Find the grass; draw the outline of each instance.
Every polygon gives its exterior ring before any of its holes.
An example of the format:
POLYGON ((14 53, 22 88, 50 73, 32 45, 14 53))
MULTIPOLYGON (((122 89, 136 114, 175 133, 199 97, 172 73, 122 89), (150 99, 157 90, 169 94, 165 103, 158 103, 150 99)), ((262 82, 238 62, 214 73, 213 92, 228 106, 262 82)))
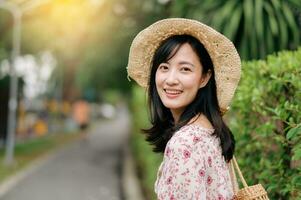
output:
POLYGON ((21 143, 16 144, 14 156, 15 160, 14 164, 11 166, 7 166, 3 163, 4 157, 4 149, 0 149, 0 184, 6 179, 10 176, 14 174, 22 169, 30 163, 36 159, 44 155, 51 150, 76 139, 80 138, 81 134, 79 133, 71 133, 67 134, 51 134, 44 136, 28 140, 21 143))

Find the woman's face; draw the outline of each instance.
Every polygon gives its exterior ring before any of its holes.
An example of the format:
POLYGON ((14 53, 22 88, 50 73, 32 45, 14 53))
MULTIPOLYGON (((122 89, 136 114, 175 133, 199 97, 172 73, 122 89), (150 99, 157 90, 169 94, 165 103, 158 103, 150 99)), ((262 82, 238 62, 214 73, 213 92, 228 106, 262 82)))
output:
POLYGON ((207 83, 210 77, 209 73, 202 75, 202 66, 198 56, 189 44, 185 42, 179 49, 175 55, 169 60, 165 63, 161 63, 156 71, 156 75, 155 80, 158 93, 162 102, 163 102, 164 106, 170 109, 172 113, 175 120, 177 121, 184 110, 195 98, 199 88, 204 87, 207 83))

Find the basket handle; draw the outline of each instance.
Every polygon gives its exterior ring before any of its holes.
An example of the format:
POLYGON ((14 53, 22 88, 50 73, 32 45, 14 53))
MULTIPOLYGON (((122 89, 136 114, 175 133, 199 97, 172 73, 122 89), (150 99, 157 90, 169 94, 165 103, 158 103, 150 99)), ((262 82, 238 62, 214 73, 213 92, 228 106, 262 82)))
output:
POLYGON ((232 159, 229 163, 229 169, 230 177, 234 193, 235 195, 239 190, 239 188, 237 179, 233 164, 232 159))
POLYGON ((238 174, 241 181, 242 181, 243 187, 248 187, 248 186, 244 178, 240 169, 236 160, 235 156, 234 155, 230 162, 231 174, 232 177, 233 175, 232 181, 234 182, 233 185, 234 192, 237 192, 238 191, 237 180, 235 173, 235 169, 238 174), (233 181, 236 180, 235 182, 233 181))

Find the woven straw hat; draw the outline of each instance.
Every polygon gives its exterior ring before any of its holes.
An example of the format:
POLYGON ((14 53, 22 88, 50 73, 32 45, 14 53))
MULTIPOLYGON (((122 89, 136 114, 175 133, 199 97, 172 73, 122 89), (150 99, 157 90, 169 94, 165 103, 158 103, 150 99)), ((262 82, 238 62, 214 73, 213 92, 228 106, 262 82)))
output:
POLYGON ((228 110, 230 103, 238 84, 240 77, 240 73, 241 63, 240 58, 232 42, 223 35, 212 28, 195 20, 180 18, 169 18, 167 19, 161 20, 151 25, 140 32, 134 39, 130 48, 128 64, 127 68, 128 76, 135 80, 140 86, 147 88, 149 80, 153 57, 155 52, 162 42, 173 35, 182 35, 184 34, 193 36, 203 44, 210 56, 214 66, 216 86, 217 86, 217 95, 219 106, 222 112, 226 112, 228 110))

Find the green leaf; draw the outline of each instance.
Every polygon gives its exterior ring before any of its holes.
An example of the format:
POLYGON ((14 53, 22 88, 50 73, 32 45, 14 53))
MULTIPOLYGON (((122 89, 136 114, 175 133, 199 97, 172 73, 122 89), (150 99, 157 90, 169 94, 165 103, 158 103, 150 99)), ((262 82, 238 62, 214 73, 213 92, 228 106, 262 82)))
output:
POLYGON ((234 40, 234 37, 238 30, 240 21, 241 19, 242 14, 242 10, 238 7, 233 11, 233 15, 232 15, 228 26, 226 27, 225 28, 224 34, 231 40, 234 40))
POLYGON ((301 176, 294 176, 292 179, 292 183, 293 185, 297 185, 301 186, 301 176))
POLYGON ((293 36, 293 40, 295 45, 299 44, 299 33, 298 26, 295 20, 292 12, 289 8, 284 2, 283 5, 283 13, 286 20, 287 21, 290 28, 293 36))
POLYGON ((229 15, 230 12, 231 14, 234 9, 237 2, 235 0, 231 0, 226 2, 221 9, 220 13, 214 16, 212 23, 213 23, 214 27, 215 27, 219 30, 222 31, 227 24, 228 21, 231 15, 229 15))
POLYGON ((278 20, 280 32, 280 36, 279 40, 280 44, 280 49, 284 49, 288 43, 288 32, 287 25, 283 18, 281 13, 276 13, 278 20))
MULTIPOLYGON (((263 17, 263 0, 255 0, 255 26, 256 34, 258 38, 257 43, 260 47, 261 45, 264 40, 264 23, 265 21, 263 17)), ((264 48, 260 48, 258 49, 259 53, 261 59, 265 54, 265 50, 264 48)))
POLYGON ((301 133, 301 126, 296 126, 298 127, 291 128, 288 132, 286 136, 287 139, 289 140, 295 137, 299 134, 301 133))
POLYGON ((269 3, 265 1, 264 3, 264 7, 268 14, 267 19, 268 17, 270 27, 272 32, 273 36, 277 36, 279 32, 278 26, 277 24, 277 20, 275 16, 274 11, 272 7, 269 3))
POLYGON ((273 38, 273 33, 269 26, 266 26, 265 29, 265 33, 266 43, 265 47, 266 49, 266 53, 270 53, 273 52, 275 46, 273 38))
POLYGON ((300 160, 301 158, 301 149, 297 149, 294 153, 293 158, 292 156, 292 160, 300 160))
POLYGON ((246 31, 244 31, 248 38, 248 35, 252 34, 253 30, 253 26, 254 24, 252 23, 253 15, 252 13, 253 9, 253 1, 249 0, 245 1, 243 1, 243 12, 245 21, 244 22, 244 30, 246 31))

